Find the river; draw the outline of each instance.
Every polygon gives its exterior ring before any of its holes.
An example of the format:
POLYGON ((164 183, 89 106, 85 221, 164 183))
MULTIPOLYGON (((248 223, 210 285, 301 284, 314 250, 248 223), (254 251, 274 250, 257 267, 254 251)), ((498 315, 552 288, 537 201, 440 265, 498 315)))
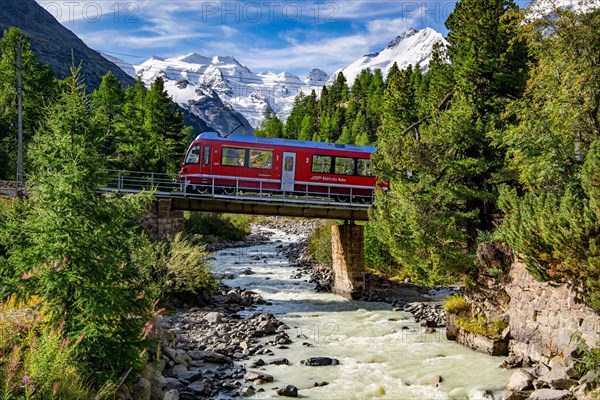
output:
POLYGON ((435 333, 426 334, 424 329, 413 321, 411 314, 392 310, 389 304, 346 300, 331 293, 316 293, 313 284, 289 277, 297 270, 278 252, 278 246, 298 241, 301 237, 275 229, 261 228, 271 234, 271 241, 267 244, 244 248, 226 249, 216 253, 212 269, 216 274, 231 273, 236 277, 223 282, 231 287, 238 286, 257 292, 272 305, 258 306, 254 312, 262 311, 271 313, 290 327, 287 332, 294 342, 285 349, 274 348, 274 356, 256 356, 244 363, 247 367, 259 358, 267 360, 283 357, 290 361, 290 365, 269 365, 261 367, 262 371, 274 376, 274 381, 260 386, 266 390, 255 394, 253 398, 276 398, 275 388, 291 384, 298 388, 300 397, 310 399, 501 399, 503 390, 512 372, 498 367, 503 362, 503 357, 493 357, 479 353, 445 339, 445 330, 439 327, 435 333), (300 361, 317 356, 337 358, 341 364, 335 366, 313 367, 301 365, 300 361), (247 275, 241 274, 249 267, 255 274, 247 275), (315 382, 329 382, 326 386, 315 387, 315 382), (444 380, 437 386, 433 383, 439 376, 444 380))

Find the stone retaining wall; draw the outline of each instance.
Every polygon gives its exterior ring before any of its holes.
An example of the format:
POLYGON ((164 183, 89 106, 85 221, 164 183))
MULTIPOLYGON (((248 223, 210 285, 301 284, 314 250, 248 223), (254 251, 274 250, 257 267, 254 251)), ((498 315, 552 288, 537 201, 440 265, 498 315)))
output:
POLYGON ((510 297, 509 309, 511 344, 512 351, 516 354, 521 354, 535 361, 547 362, 549 357, 556 355, 568 355, 577 345, 574 335, 580 336, 588 346, 592 347, 600 345, 600 316, 592 309, 584 305, 578 293, 568 284, 559 285, 536 281, 522 262, 516 261, 512 264, 509 274, 509 284, 504 288, 510 297))

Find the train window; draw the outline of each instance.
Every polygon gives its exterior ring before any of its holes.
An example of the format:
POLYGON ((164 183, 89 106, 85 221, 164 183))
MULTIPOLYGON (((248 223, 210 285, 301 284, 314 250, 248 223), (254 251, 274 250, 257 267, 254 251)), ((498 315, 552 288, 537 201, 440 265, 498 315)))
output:
POLYGON ((190 150, 188 154, 186 159, 185 164, 195 164, 199 163, 200 159, 200 146, 198 145, 194 145, 190 150))
POLYGON ((331 162, 332 156, 316 155, 312 155, 312 172, 317 173, 331 173, 331 162))
POLYGON ((271 150, 267 150, 249 149, 249 167, 253 168, 272 169, 273 163, 273 153, 271 150))
POLYGON ((210 146, 206 146, 204 147, 203 160, 203 165, 208 165, 210 161, 210 152, 211 148, 210 146))
POLYGON ((237 166, 244 167, 245 165, 246 153, 247 149, 239 148, 225 147, 225 145, 222 149, 222 158, 221 162, 223 166, 237 166))
POLYGON ((361 176, 374 176, 371 171, 370 168, 371 164, 371 160, 369 159, 357 159, 357 174, 361 176))
POLYGON ((335 159, 335 163, 334 172, 337 174, 349 175, 353 175, 354 173, 354 160, 353 158, 343 157, 336 157, 335 159))

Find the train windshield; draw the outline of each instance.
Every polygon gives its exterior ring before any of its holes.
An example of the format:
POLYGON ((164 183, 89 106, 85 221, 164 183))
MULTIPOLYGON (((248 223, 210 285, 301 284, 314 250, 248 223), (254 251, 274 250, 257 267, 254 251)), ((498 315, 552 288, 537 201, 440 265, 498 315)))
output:
POLYGON ((196 145, 192 147, 188 153, 185 163, 188 164, 195 164, 199 163, 200 159, 200 145, 196 145))

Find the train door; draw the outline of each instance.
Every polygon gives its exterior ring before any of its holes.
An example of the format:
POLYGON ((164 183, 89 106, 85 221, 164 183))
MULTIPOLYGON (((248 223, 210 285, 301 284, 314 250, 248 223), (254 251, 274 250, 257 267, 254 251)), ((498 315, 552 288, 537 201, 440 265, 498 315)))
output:
POLYGON ((211 146, 204 145, 202 149, 202 163, 201 172, 204 174, 211 174, 212 170, 211 155, 211 146))
POLYGON ((287 192, 294 192, 295 179, 296 159, 296 153, 284 152, 282 159, 282 167, 281 190, 287 192))

